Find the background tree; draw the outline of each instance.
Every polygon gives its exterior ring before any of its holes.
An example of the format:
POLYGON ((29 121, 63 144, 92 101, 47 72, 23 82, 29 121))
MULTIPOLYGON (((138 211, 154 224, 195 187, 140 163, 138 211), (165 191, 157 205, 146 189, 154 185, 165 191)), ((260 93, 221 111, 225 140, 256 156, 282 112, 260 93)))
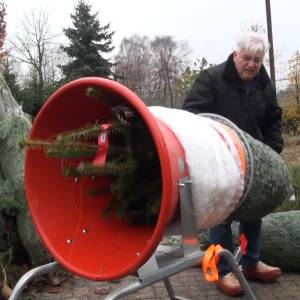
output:
POLYGON ((288 87, 283 95, 282 99, 283 99, 282 103, 283 109, 283 117, 284 129, 286 134, 295 135, 299 133, 300 127, 300 54, 297 50, 288 63, 289 67, 288 79, 289 83, 288 87))
POLYGON ((177 102, 174 97, 173 88, 174 83, 180 78, 181 74, 188 62, 187 57, 189 51, 186 43, 176 41, 170 36, 164 36, 156 37, 152 40, 145 36, 134 35, 129 38, 122 39, 119 52, 115 58, 115 75, 118 80, 134 91, 149 105, 159 105, 175 107, 177 102))
POLYGON ((2 59, 1 64, 2 71, 2 75, 16 101, 20 104, 22 104, 22 98, 21 87, 19 83, 19 76, 16 70, 15 62, 12 57, 8 55, 2 59))
POLYGON ((151 60, 150 45, 150 41, 148 37, 144 36, 133 35, 129 38, 125 38, 121 41, 119 53, 115 56, 114 60, 115 66, 114 71, 116 79, 139 95, 140 99, 146 100, 151 92, 151 89, 149 89, 150 72, 151 72, 150 64, 151 60))
POLYGON ((91 6, 84 1, 80 0, 75 7, 75 13, 70 15, 73 23, 73 28, 64 29, 64 33, 71 43, 67 46, 63 46, 62 49, 71 60, 70 62, 65 65, 61 66, 61 68, 66 80, 70 80, 85 76, 92 76, 109 77, 112 73, 111 68, 113 63, 103 57, 103 53, 109 53, 113 50, 112 41, 112 37, 114 33, 109 31, 110 27, 110 23, 102 26, 97 18, 99 13, 91 14, 91 6))
POLYGON ((213 64, 208 63, 207 59, 204 56, 202 59, 198 59, 194 62, 192 67, 188 66, 182 74, 180 78, 176 81, 173 87, 174 95, 176 95, 176 98, 178 102, 176 106, 181 107, 185 97, 192 87, 195 81, 199 74, 199 72, 205 69, 213 66, 213 64))
POLYGON ((300 113, 300 52, 296 50, 296 52, 293 56, 288 62, 289 66, 289 72, 288 74, 289 84, 292 91, 292 98, 293 96, 300 113))
MULTIPOLYGON (((23 82, 25 91, 22 97, 23 97, 24 110, 28 113, 35 115, 46 100, 48 95, 49 71, 52 77, 52 70, 50 70, 49 65, 53 66, 51 62, 57 58, 58 49, 58 45, 55 41, 57 35, 53 33, 49 19, 49 14, 45 11, 37 11, 33 10, 29 15, 25 15, 22 23, 23 31, 16 35, 15 39, 10 41, 12 56, 18 61, 23 64, 23 69, 26 65, 26 80, 23 82), (30 88, 30 95, 26 92, 30 88)), ((59 76, 55 79, 59 81, 59 76)))
POLYGON ((154 85, 156 96, 160 103, 167 106, 174 107, 174 97, 172 87, 176 81, 180 76, 183 70, 187 63, 186 59, 189 52, 186 44, 182 42, 178 42, 174 40, 171 36, 158 36, 151 42, 152 60, 152 66, 154 70, 154 85))
POLYGON ((6 13, 6 6, 4 2, 2 0, 0 3, 0 60, 6 55, 6 51, 3 50, 4 44, 6 37, 6 23, 5 19, 6 13))

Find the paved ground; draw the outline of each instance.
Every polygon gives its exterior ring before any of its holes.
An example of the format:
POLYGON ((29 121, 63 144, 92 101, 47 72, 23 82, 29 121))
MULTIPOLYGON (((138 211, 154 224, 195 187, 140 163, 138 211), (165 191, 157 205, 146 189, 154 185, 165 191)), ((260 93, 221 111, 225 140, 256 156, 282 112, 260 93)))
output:
MULTIPOLYGON (((61 287, 53 288, 46 291, 32 293, 27 299, 52 300, 98 300, 105 299, 105 295, 114 290, 121 285, 127 285, 135 279, 134 277, 127 277, 118 282, 95 282, 72 276, 70 276, 61 287)), ((203 275, 200 269, 196 268, 192 268, 171 277, 171 282, 177 295, 191 299, 208 299, 212 300, 227 299, 247 299, 247 297, 237 298, 226 297, 217 289, 214 284, 205 282, 203 275)), ((261 300, 282 299, 295 300, 300 299, 300 273, 284 273, 276 283, 268 284, 263 284, 255 282, 251 282, 250 284, 257 299, 261 300)), ((130 295, 122 299, 131 300, 137 300, 141 299, 152 300, 156 300, 169 299, 163 283, 159 282, 130 295)))

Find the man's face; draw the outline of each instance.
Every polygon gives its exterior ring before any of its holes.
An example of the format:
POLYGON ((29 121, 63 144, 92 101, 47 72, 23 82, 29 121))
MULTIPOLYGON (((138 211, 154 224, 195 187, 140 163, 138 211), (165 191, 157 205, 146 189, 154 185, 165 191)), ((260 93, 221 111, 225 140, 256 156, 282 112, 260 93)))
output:
POLYGON ((256 76, 259 71, 263 61, 264 55, 262 52, 256 52, 254 53, 247 50, 242 50, 234 52, 233 56, 233 60, 236 68, 240 77, 243 81, 248 82, 250 81, 256 76))

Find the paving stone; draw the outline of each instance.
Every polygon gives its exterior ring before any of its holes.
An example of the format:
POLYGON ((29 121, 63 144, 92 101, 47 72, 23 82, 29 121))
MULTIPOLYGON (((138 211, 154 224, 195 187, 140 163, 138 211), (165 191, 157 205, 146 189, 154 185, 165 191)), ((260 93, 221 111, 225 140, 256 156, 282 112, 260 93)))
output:
MULTIPOLYGON (((109 286, 111 292, 121 286, 127 286, 137 277, 129 276, 117 282, 98 282, 86 280, 79 277, 73 276, 63 285, 59 294, 40 293, 29 299, 48 300, 104 300, 107 295, 99 295, 94 292, 101 288, 109 286)), ((215 284, 206 282, 200 269, 193 268, 170 277, 170 280, 176 295, 190 299, 229 300, 234 299, 226 296, 213 285, 215 284)), ((300 273, 284 273, 275 283, 269 284, 264 284, 256 282, 250 282, 250 287, 258 300, 279 300, 283 299, 294 300, 300 300, 300 273)), ((169 300, 167 291, 163 282, 159 282, 154 284, 129 295, 123 298, 125 300, 169 300)), ((233 298, 237 300, 244 300, 248 299, 246 296, 233 298)))

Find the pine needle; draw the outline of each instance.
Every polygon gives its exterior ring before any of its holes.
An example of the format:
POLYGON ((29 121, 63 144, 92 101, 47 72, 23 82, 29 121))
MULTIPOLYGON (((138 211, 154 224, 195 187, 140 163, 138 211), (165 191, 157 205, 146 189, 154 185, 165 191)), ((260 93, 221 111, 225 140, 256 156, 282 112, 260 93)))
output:
POLYGON ((101 167, 94 165, 90 162, 84 162, 80 163, 76 170, 78 171, 78 174, 83 175, 93 176, 102 175, 117 175, 120 173, 128 175, 130 175, 136 167, 137 162, 133 159, 129 159, 126 161, 117 163, 113 161, 108 161, 101 167))
POLYGON ((61 133, 62 134, 57 135, 56 140, 58 142, 60 142, 64 144, 69 144, 80 141, 88 141, 92 139, 97 137, 100 134, 101 130, 101 125, 98 123, 94 124, 89 124, 81 128, 61 133))
POLYGON ((31 149, 42 150, 47 150, 51 147, 53 142, 49 140, 45 140, 35 139, 31 140, 27 138, 25 138, 19 142, 19 145, 21 148, 28 147, 31 149))
POLYGON ((98 145, 87 143, 76 142, 69 144, 63 144, 59 142, 54 142, 51 146, 46 152, 49 157, 52 157, 61 159, 82 158, 94 157, 99 149, 98 145))
MULTIPOLYGON (((155 221, 159 213, 161 198, 161 180, 160 165, 153 141, 147 127, 141 119, 135 118, 129 122, 117 112, 112 112, 114 117, 110 122, 111 126, 108 127, 109 142, 106 160, 102 166, 95 165, 92 161, 100 150, 96 140, 103 130, 102 124, 98 122, 94 124, 88 124, 80 128, 74 130, 63 132, 53 138, 44 140, 36 139, 25 139, 19 144, 23 147, 26 146, 32 149, 44 150, 47 156, 59 159, 82 159, 78 165, 73 165, 65 166, 63 171, 65 176, 77 177, 86 176, 105 176, 109 178, 111 183, 110 186, 105 186, 88 191, 89 196, 102 196, 110 193, 112 200, 103 212, 103 217, 108 217, 114 210, 117 217, 121 218, 124 217, 131 223, 147 223, 155 221), (83 159, 90 159, 87 161, 83 159)), ((100 95, 96 89, 92 87, 86 92, 98 96, 100 95)))

